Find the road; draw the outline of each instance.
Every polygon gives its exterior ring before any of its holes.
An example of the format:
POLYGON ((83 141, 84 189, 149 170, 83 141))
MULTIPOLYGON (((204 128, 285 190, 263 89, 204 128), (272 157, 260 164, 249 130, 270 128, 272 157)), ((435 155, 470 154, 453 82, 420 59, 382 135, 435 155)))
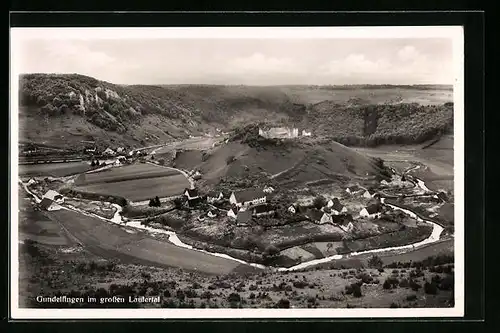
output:
POLYGON ((142 232, 136 230, 127 232, 125 227, 105 222, 93 217, 84 215, 70 210, 63 209, 58 211, 48 212, 48 216, 58 222, 72 238, 94 254, 107 258, 117 258, 124 262, 129 263, 166 267, 179 267, 183 269, 210 274, 225 274, 247 268, 252 271, 251 266, 243 265, 235 261, 176 246, 168 242, 153 238, 142 232))

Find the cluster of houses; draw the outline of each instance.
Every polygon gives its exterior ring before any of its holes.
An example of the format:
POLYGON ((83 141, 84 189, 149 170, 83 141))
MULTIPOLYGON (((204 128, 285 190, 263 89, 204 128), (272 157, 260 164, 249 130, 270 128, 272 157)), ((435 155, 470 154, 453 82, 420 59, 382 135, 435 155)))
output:
MULTIPOLYGON (((212 205, 227 199, 231 206, 224 215, 233 219, 239 224, 248 224, 253 217, 272 216, 276 211, 274 207, 268 203, 269 194, 275 190, 271 187, 266 187, 263 189, 251 188, 239 191, 234 191, 230 193, 224 193, 220 191, 209 192, 205 197, 200 196, 197 189, 185 189, 184 193, 189 207, 194 207, 203 201, 212 205)), ((320 209, 316 208, 305 208, 295 204, 290 205, 287 210, 291 215, 301 213, 308 219, 318 224, 331 223, 336 224, 345 231, 350 231, 353 227, 353 221, 352 214, 348 213, 347 207, 342 204, 338 198, 332 198, 326 202, 326 205, 320 209)), ((345 190, 353 194, 362 192, 363 197, 371 199, 368 205, 362 208, 358 215, 368 218, 376 218, 381 216, 381 205, 378 194, 373 191, 364 189, 358 186, 352 186, 345 190)), ((216 209, 214 205, 214 208, 209 210, 206 215, 210 218, 214 218, 221 215, 220 209, 216 209)))
POLYGON ((311 132, 304 129, 295 128, 287 127, 273 127, 271 128, 266 130, 261 128, 259 128, 259 135, 263 137, 270 138, 296 138, 300 136, 311 136, 311 132))

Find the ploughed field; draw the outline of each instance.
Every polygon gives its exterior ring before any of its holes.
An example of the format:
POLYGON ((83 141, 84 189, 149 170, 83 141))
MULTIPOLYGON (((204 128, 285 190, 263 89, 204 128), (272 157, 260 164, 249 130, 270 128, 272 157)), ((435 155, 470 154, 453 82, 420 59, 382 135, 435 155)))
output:
POLYGON ((108 169, 100 172, 80 175, 75 181, 76 190, 80 191, 105 195, 116 195, 134 201, 140 201, 149 199, 156 196, 161 197, 166 197, 175 196, 181 194, 186 187, 189 187, 189 183, 185 176, 175 169, 171 169, 148 164, 137 164, 108 169))

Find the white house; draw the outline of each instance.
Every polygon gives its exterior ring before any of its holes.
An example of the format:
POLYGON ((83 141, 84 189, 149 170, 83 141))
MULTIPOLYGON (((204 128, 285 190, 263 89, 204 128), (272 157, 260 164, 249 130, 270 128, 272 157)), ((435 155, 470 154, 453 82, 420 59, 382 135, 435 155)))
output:
POLYGON ((115 155, 115 153, 112 149, 108 147, 103 153, 105 155, 111 156, 115 155))
POLYGON ((368 198, 373 198, 376 194, 376 192, 372 190, 365 190, 364 194, 363 192, 363 197, 368 198))
POLYGON ((372 218, 376 218, 380 217, 381 214, 380 209, 381 208, 380 204, 376 203, 375 203, 363 208, 360 212, 360 216, 365 217, 372 218))
POLYGON ((325 223, 332 223, 333 221, 332 216, 329 214, 316 209, 310 209, 306 211, 305 217, 314 222, 322 224, 325 223))
POLYGON ((27 181, 27 186, 30 186, 37 183, 37 182, 34 178, 30 178, 28 182, 27 181))
POLYGON ((302 130, 302 136, 311 136, 311 132, 305 131, 307 130, 302 130))
POLYGON ((230 203, 235 205, 238 207, 246 206, 255 205, 261 204, 266 202, 267 198, 266 194, 262 190, 252 188, 244 190, 235 192, 233 191, 229 199, 230 203))
POLYGON ((228 210, 227 215, 229 217, 236 219, 237 215, 237 210, 233 208, 232 208, 228 210))
POLYGON ((333 221, 332 216, 330 214, 324 213, 323 214, 319 222, 321 223, 319 224, 328 223, 332 223, 333 221))
POLYGON ((53 190, 49 190, 44 194, 42 198, 46 198, 56 202, 57 203, 63 203, 64 201, 64 197, 59 193, 53 190))
POLYGON ((287 210, 291 213, 294 214, 297 212, 297 207, 293 204, 289 206, 287 210))
POLYGON ((330 209, 331 214, 335 215, 339 215, 345 213, 347 213, 347 208, 343 205, 340 202, 338 198, 333 198, 327 202, 327 206, 326 207, 330 209))
POLYGON ((189 200, 199 199, 199 195, 197 189, 187 189, 186 187, 184 194, 187 198, 189 200))
POLYGON ((118 153, 122 153, 126 150, 122 147, 118 147, 120 148, 117 148, 116 152, 118 153))
POLYGON ((223 199, 223 193, 221 192, 217 192, 213 191, 213 192, 208 193, 206 198, 208 203, 213 203, 222 199, 223 199))
POLYGON ((346 222, 348 223, 342 223, 338 225, 343 231, 348 232, 352 231, 353 227, 353 223, 350 221, 346 222))
POLYGON ((275 189, 273 187, 269 186, 267 188, 266 186, 263 190, 264 193, 270 193, 274 192, 275 189))
POLYGON ((52 200, 48 198, 43 198, 39 204, 41 208, 45 210, 50 211, 60 210, 61 208, 61 206, 60 206, 52 200))

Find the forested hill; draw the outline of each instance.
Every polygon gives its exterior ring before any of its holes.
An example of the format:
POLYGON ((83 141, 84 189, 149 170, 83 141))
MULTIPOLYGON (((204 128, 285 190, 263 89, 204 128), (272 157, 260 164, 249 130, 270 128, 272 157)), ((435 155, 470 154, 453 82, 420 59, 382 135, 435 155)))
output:
POLYGON ((278 87, 187 85, 167 86, 135 85, 118 85, 77 74, 25 74, 20 77, 19 105, 20 117, 20 139, 55 145, 78 145, 85 140, 94 140, 105 145, 112 143, 132 147, 155 144, 179 138, 213 132, 218 128, 226 131, 239 126, 262 121, 282 125, 306 126, 315 133, 349 144, 365 144, 382 143, 386 140, 418 141, 450 129, 452 122, 453 109, 451 104, 442 105, 449 100, 448 95, 425 88, 419 90, 415 88, 355 88, 339 91, 308 86, 278 87), (409 98, 422 99, 423 95, 433 106, 403 103, 409 98))

